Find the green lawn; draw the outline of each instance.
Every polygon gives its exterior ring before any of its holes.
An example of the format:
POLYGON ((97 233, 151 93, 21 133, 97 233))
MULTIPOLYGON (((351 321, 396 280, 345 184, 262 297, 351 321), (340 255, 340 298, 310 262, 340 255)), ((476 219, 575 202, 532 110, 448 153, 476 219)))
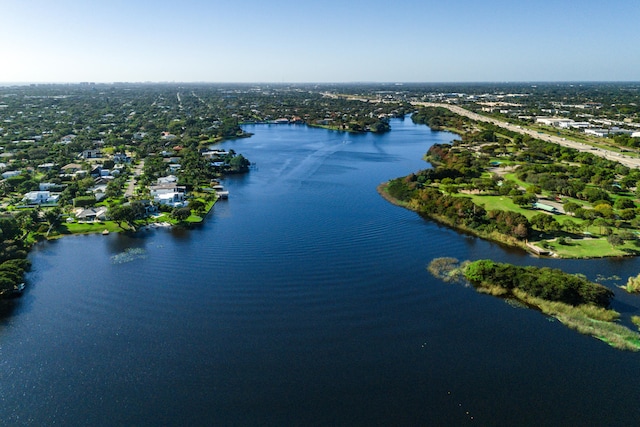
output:
POLYGON ((118 226, 118 224, 112 221, 102 221, 104 222, 92 223, 80 223, 76 222, 72 223, 64 223, 59 226, 56 230, 61 234, 77 234, 100 233, 105 229, 111 232, 119 232, 124 230, 118 226))
POLYGON ((622 246, 615 248, 610 245, 605 238, 587 238, 585 239, 572 239, 570 245, 562 245, 554 241, 549 243, 549 249, 556 253, 561 257, 594 258, 600 257, 623 256, 631 255, 629 251, 638 251, 640 248, 633 242, 626 242, 622 246))
POLYGON ((513 203, 512 199, 507 196, 472 195, 468 194, 458 194, 458 196, 467 197, 471 198, 474 203, 480 206, 483 206, 486 211, 494 210, 513 211, 520 213, 529 218, 541 211, 523 208, 513 203))
MULTIPOLYGON (((570 258, 590 258, 618 256, 626 256, 640 254, 640 242, 636 241, 627 241, 623 245, 614 248, 607 242, 606 238, 599 235, 603 231, 597 226, 592 226, 584 230, 592 233, 592 237, 588 238, 570 238, 570 244, 562 245, 555 241, 555 239, 547 240, 544 238, 536 240, 532 239, 531 243, 536 243, 540 247, 539 242, 547 241, 549 245, 548 249, 556 253, 559 257, 570 258)), ((466 194, 456 194, 457 197, 470 197, 475 204, 483 206, 486 211, 494 210, 513 211, 521 214, 529 219, 542 212, 538 210, 523 208, 514 204, 510 197, 505 196, 472 195, 466 194)), ((568 220, 581 225, 584 221, 581 219, 570 216, 561 214, 553 217, 561 224, 568 220)), ((534 235, 539 236, 540 232, 534 230, 534 235)))

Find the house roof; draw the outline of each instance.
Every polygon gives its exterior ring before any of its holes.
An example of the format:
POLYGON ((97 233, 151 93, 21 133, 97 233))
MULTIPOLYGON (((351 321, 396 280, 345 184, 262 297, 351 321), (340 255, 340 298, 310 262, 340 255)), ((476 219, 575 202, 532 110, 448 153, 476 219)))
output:
POLYGON ((71 163, 62 167, 63 170, 76 169, 82 169, 82 165, 75 163, 71 163))
POLYGON ((84 209, 80 209, 76 210, 75 214, 76 218, 80 219, 90 217, 97 217, 103 215, 109 210, 105 207, 94 207, 92 208, 84 209))

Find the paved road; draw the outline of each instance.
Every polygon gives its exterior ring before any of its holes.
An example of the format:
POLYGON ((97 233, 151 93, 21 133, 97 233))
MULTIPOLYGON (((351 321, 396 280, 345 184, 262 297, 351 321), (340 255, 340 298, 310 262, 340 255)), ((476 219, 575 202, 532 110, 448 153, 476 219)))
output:
POLYGON ((468 117, 477 121, 488 122, 509 130, 522 134, 526 134, 538 139, 583 151, 591 153, 595 155, 619 162, 624 165, 631 168, 640 168, 640 159, 627 156, 617 152, 594 147, 578 142, 567 140, 561 137, 538 132, 508 123, 494 118, 483 116, 458 106, 447 104, 423 102, 414 102, 413 105, 436 107, 443 107, 457 114, 468 117))
POLYGON ((135 189, 135 181, 137 177, 141 175, 144 165, 144 159, 140 161, 140 162, 135 168, 133 173, 129 180, 126 191, 125 192, 125 196, 126 198, 130 198, 134 195, 135 189))

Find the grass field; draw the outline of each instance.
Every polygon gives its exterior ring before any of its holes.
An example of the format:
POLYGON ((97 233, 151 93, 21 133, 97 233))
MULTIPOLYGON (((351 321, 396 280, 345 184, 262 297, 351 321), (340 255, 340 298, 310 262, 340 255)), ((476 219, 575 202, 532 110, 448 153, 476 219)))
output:
MULTIPOLYGON (((584 230, 593 234, 589 238, 582 235, 567 235, 569 242, 563 245, 559 243, 555 237, 545 236, 538 231, 534 231, 536 237, 531 238, 530 242, 541 248, 540 243, 544 241, 548 245, 547 249, 552 251, 557 257, 566 258, 584 258, 617 257, 636 255, 640 254, 640 246, 638 241, 626 241, 622 246, 614 247, 608 243, 605 237, 601 236, 601 227, 591 225, 584 230)), ((539 210, 521 207, 513 203, 509 196, 498 196, 467 194, 455 194, 455 196, 471 198, 473 202, 488 211, 493 210, 513 211, 521 214, 529 219, 542 212, 539 210)), ((585 222, 581 219, 566 215, 555 215, 554 218, 559 222, 572 221, 579 225, 585 222)))
POLYGON ((118 224, 112 221, 101 221, 103 222, 91 223, 80 223, 76 222, 72 223, 65 223, 60 225, 57 230, 61 234, 78 234, 101 233, 106 229, 110 232, 118 232, 124 230, 118 226, 118 224))
POLYGON ((586 238, 582 239, 574 239, 567 245, 562 245, 555 241, 548 241, 548 248, 560 257, 569 258, 590 258, 607 257, 626 256, 633 255, 640 251, 640 248, 633 242, 625 242, 625 244, 615 248, 610 245, 605 238, 586 238))

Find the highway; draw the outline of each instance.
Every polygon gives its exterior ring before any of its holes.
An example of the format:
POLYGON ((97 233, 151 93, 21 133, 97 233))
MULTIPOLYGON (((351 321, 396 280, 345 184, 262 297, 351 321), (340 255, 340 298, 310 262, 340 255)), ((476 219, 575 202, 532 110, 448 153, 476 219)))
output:
POLYGON ((514 132, 527 135, 545 141, 576 149, 580 151, 589 152, 595 155, 619 162, 624 165, 631 168, 640 168, 640 159, 631 157, 617 152, 595 147, 578 142, 567 140, 561 137, 544 133, 539 133, 536 131, 520 127, 494 118, 483 116, 458 106, 440 103, 418 102, 411 103, 417 106, 442 107, 462 116, 465 116, 473 120, 491 123, 498 126, 514 132))

